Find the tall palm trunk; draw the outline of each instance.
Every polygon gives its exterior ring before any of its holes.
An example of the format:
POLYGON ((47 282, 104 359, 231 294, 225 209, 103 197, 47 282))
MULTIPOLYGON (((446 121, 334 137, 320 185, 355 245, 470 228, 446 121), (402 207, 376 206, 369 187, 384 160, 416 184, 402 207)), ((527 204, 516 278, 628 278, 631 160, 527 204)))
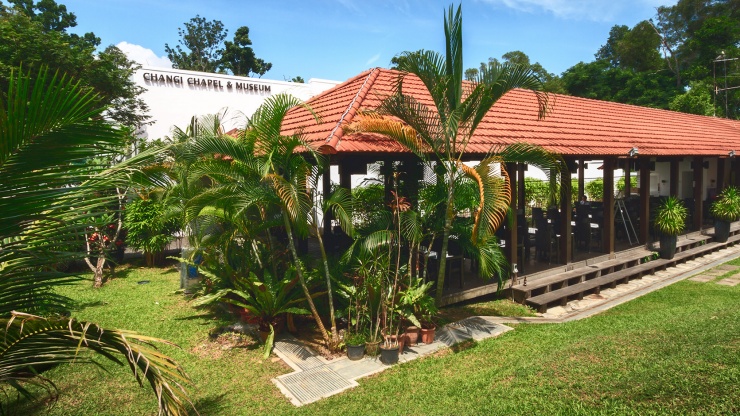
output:
POLYGON ((325 275, 326 280, 328 301, 329 305, 331 329, 332 332, 331 337, 331 344, 328 348, 332 351, 335 351, 339 343, 337 327, 336 326, 335 311, 333 303, 333 293, 330 272, 326 253, 322 237, 317 227, 316 233, 320 248, 325 275))
POLYGON ((287 212, 283 208, 282 217, 283 215, 284 224, 288 238, 288 244, 293 258, 300 284, 304 293, 310 309, 327 347, 331 347, 331 341, 316 308, 307 285, 303 274, 302 265, 295 246, 292 231, 291 222, 287 212))
POLYGON ((439 305, 443 294, 446 271, 446 260, 453 219, 455 215, 454 208, 454 173, 450 171, 448 179, 448 190, 447 203, 445 215, 445 224, 443 229, 442 244, 441 251, 439 255, 440 257, 436 291, 435 298, 436 303, 439 305))

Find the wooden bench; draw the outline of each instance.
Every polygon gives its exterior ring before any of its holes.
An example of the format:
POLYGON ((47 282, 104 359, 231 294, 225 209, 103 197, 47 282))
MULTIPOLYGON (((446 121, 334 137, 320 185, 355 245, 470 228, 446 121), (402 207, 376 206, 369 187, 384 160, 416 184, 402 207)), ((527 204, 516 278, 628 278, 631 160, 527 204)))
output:
POLYGON ((575 269, 536 280, 525 285, 522 284, 516 285, 512 288, 512 293, 515 301, 522 303, 528 298, 578 284, 598 277, 602 275, 627 268, 633 267, 639 264, 644 255, 643 253, 629 255, 601 262, 591 265, 575 269))
POLYGON ((606 286, 613 288, 619 283, 627 283, 630 279, 642 277, 692 259, 699 257, 740 242, 740 233, 730 237, 726 243, 709 242, 711 237, 707 238, 695 239, 683 246, 692 245, 691 249, 685 249, 675 255, 673 259, 658 259, 602 275, 568 286, 563 286, 526 299, 526 303, 542 313, 546 312, 549 305, 556 303, 563 306, 570 300, 582 300, 584 295, 591 292, 599 293, 602 288, 606 286))
POLYGON ((665 268, 669 260, 658 259, 632 267, 627 268, 591 279, 572 286, 565 287, 527 299, 526 303, 542 313, 546 312, 549 305, 556 302, 563 307, 569 300, 582 300, 584 295, 591 292, 599 293, 602 287, 608 286, 614 288, 620 282, 626 283, 633 278, 640 278, 644 275, 654 273, 656 269, 665 268))

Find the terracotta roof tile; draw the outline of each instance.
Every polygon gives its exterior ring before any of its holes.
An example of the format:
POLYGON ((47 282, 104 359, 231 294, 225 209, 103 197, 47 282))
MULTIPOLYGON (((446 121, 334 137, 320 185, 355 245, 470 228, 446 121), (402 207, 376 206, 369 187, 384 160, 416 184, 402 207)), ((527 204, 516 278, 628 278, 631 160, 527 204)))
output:
MULTIPOLYGON (((552 109, 544 119, 538 121, 536 96, 527 90, 512 90, 500 99, 481 122, 467 148, 468 153, 487 153, 493 146, 522 142, 540 145, 552 151, 565 155, 626 155, 632 147, 638 147, 640 155, 671 156, 726 156, 730 150, 740 151, 740 122, 736 121, 596 100, 554 94, 550 96, 552 109)), ((390 139, 378 134, 343 134, 342 125, 350 122, 359 109, 374 110, 383 99, 391 94, 400 72, 375 67, 307 101, 321 118, 323 123, 317 125, 310 114, 302 109, 291 110, 283 125, 283 133, 301 130, 310 143, 324 153, 389 152, 406 152, 407 150, 390 139)), ((433 106, 433 102, 420 80, 416 76, 409 75, 404 78, 404 93, 411 94, 424 105, 433 106)))

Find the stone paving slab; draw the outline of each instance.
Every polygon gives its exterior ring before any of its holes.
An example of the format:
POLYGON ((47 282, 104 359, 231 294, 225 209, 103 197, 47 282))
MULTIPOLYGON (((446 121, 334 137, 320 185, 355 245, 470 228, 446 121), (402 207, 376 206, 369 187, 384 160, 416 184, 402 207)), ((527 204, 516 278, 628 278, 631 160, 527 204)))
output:
MULTIPOLYGON (((274 378, 273 383, 298 407, 340 392, 358 385, 356 380, 379 372, 391 367, 380 362, 379 357, 365 356, 362 360, 352 361, 345 357, 329 361, 325 360, 290 336, 285 336, 276 341, 274 352, 296 371, 274 378)), ((407 347, 399 357, 399 363, 404 363, 430 354, 443 348, 471 339, 480 340, 496 336, 513 329, 505 325, 493 322, 485 317, 469 317, 456 323, 450 324, 436 331, 435 341, 430 344, 419 344, 407 347)))
POLYGON ((713 269, 712 269, 704 271, 702 274, 706 275, 715 276, 720 276, 726 274, 727 272, 726 270, 722 270, 717 268, 713 269))
POLYGON ((296 372, 276 377, 273 381, 284 394, 289 397, 292 403, 297 406, 304 405, 335 394, 358 385, 355 381, 348 379, 333 371, 327 366, 322 366, 302 371, 296 372))
POLYGON ((730 271, 735 271, 740 269, 740 266, 727 264, 726 264, 716 267, 716 268, 721 270, 730 271))
POLYGON ((707 282, 714 280, 717 276, 712 275, 708 275, 705 273, 703 273, 689 279, 687 280, 704 283, 707 282))
POLYGON ((740 283, 740 278, 727 278, 721 280, 717 282, 716 283, 720 285, 730 286, 734 287, 740 283))

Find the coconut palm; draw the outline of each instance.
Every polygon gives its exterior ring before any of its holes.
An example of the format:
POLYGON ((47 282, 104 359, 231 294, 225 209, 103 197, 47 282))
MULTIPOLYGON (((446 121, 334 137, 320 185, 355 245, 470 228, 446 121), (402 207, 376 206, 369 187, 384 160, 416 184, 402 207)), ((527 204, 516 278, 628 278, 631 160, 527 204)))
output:
POLYGON ((88 92, 72 80, 41 70, 34 81, 29 75, 13 74, 7 94, 0 99, 0 185, 0 324, 0 391, 9 387, 29 397, 28 385, 40 385, 53 392, 54 384, 42 376, 44 371, 58 364, 91 361, 94 353, 118 363, 127 363, 141 385, 146 379, 157 396, 160 414, 187 414, 181 383, 187 379, 179 365, 153 348, 152 342, 167 342, 127 331, 104 329, 94 324, 61 317, 60 313, 69 304, 69 300, 53 292, 55 286, 72 282, 81 277, 59 271, 57 266, 65 262, 82 259, 85 255, 79 250, 70 250, 69 242, 84 234, 94 219, 90 217, 97 207, 109 205, 117 197, 106 191, 143 177, 135 165, 143 159, 130 160, 113 168, 106 164, 89 163, 93 160, 109 159, 118 154, 125 137, 102 119, 103 110, 95 94, 88 92))
POLYGON ((518 144, 510 148, 493 149, 475 169, 460 162, 467 146, 479 124, 497 100, 515 87, 531 90, 536 94, 540 118, 546 114, 548 95, 540 92, 542 83, 531 70, 508 63, 494 63, 482 69, 472 82, 464 82, 461 5, 455 10, 451 5, 444 19, 446 55, 424 50, 403 53, 398 68, 402 72, 397 81, 396 93, 384 100, 378 109, 378 114, 368 114, 346 127, 347 131, 364 131, 384 134, 394 139, 425 160, 435 160, 443 166, 447 193, 436 295, 437 302, 441 299, 444 284, 448 244, 453 226, 456 182, 460 176, 468 176, 478 184, 480 192, 480 203, 475 216, 474 242, 480 247, 488 247, 485 252, 495 250, 496 246, 490 236, 505 218, 511 199, 509 179, 503 162, 523 162, 544 167, 547 172, 554 175, 560 168, 557 158, 535 146, 518 144), (417 76, 425 86, 434 103, 434 107, 427 106, 403 91, 404 79, 410 74, 417 76))

